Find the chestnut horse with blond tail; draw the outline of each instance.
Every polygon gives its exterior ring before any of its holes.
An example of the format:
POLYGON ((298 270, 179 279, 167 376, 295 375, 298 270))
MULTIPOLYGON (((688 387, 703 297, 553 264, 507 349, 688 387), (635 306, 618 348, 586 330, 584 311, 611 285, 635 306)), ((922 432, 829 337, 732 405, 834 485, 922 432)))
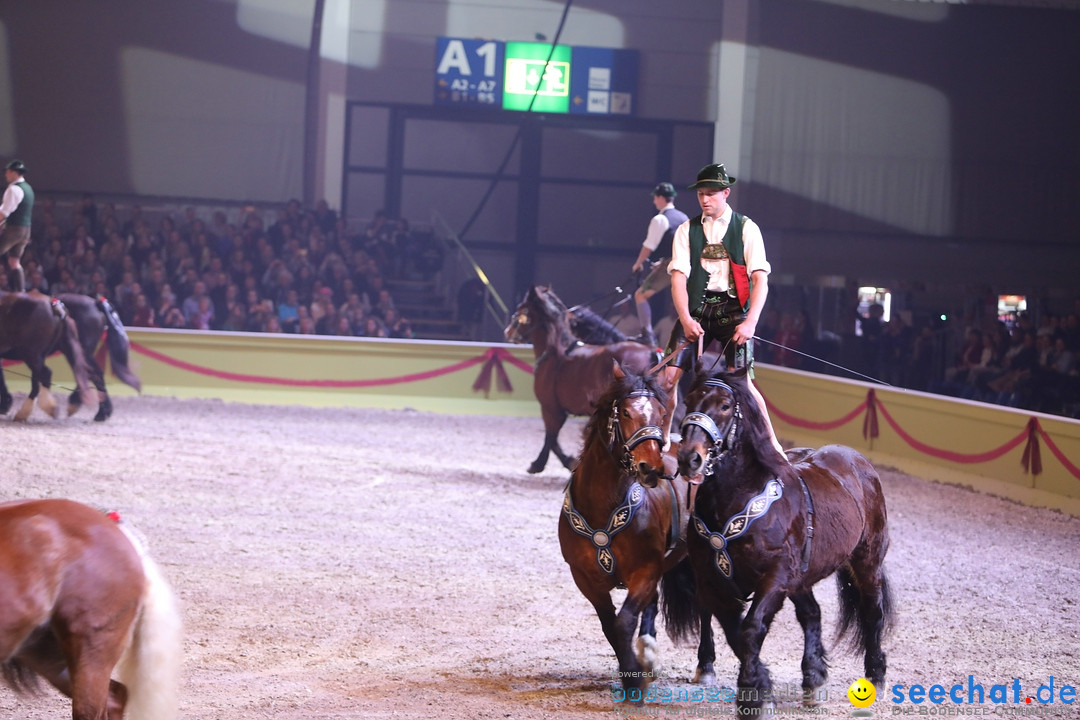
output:
POLYGON ((0 504, 0 669, 7 684, 17 691, 35 689, 42 678, 72 700, 73 720, 169 720, 176 717, 181 653, 180 619, 172 592, 140 541, 115 517, 67 499, 20 500, 0 504))

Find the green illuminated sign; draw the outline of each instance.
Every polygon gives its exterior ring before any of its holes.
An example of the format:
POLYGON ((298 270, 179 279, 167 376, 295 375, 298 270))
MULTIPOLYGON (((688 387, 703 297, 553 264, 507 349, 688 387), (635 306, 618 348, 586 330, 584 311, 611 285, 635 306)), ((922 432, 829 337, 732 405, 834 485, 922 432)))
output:
POLYGON ((565 113, 569 112, 570 92, 570 77, 571 46, 556 45, 553 52, 550 45, 539 43, 509 42, 505 46, 505 73, 503 93, 503 109, 525 111, 532 105, 532 110, 536 112, 565 113))
POLYGON ((434 103, 440 105, 469 105, 517 111, 533 110, 537 112, 603 115, 632 115, 636 113, 638 55, 636 51, 604 48, 556 46, 553 53, 549 44, 441 37, 437 41, 434 103))

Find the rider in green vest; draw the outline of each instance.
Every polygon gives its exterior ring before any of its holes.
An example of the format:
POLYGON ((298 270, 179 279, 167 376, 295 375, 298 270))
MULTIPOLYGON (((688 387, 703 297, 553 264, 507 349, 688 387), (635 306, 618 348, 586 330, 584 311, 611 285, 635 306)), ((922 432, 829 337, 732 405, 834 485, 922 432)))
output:
POLYGON ((30 240, 31 219, 34 200, 34 191, 24 178, 26 167, 21 160, 13 160, 5 166, 5 175, 8 185, 0 202, 0 224, 3 230, 0 240, 0 254, 7 254, 9 273, 9 289, 16 292, 24 291, 25 281, 20 259, 30 240))
MULTIPOLYGON (((767 260, 761 232, 752 219, 733 211, 727 201, 736 179, 728 175, 723 164, 709 164, 702 169, 689 189, 696 190, 702 213, 679 226, 673 240, 672 260, 668 268, 671 278, 673 300, 678 317, 667 346, 667 353, 672 353, 684 338, 695 345, 685 349, 672 363, 685 371, 690 365, 690 355, 697 352, 696 341, 703 337, 703 348, 716 339, 729 369, 748 368, 749 387, 767 421, 769 415, 763 398, 752 382, 753 368, 752 340, 768 294, 768 276, 772 268, 767 260)), ((769 420, 769 430, 774 445, 782 456, 783 451, 769 420)), ((676 401, 673 392, 672 411, 676 401)))

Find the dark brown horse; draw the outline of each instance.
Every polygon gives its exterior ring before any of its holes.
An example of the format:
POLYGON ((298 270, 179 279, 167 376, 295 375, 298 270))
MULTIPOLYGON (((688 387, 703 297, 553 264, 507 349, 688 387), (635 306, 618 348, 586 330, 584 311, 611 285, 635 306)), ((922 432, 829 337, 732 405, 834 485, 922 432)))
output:
POLYGON ((534 392, 540 404, 545 431, 544 445, 528 470, 531 474, 541 472, 546 465, 550 452, 554 452, 565 467, 571 468, 573 458, 564 452, 558 442, 558 435, 569 415, 587 416, 592 414, 596 402, 610 382, 612 362, 617 361, 628 371, 642 373, 656 361, 655 353, 646 345, 629 341, 606 345, 587 345, 577 339, 571 329, 568 309, 549 287, 533 286, 514 311, 504 333, 509 342, 533 344, 535 356, 534 392))
MULTIPOLYGON (((46 413, 53 417, 58 416, 58 407, 50 391, 52 373, 45 363, 46 357, 58 347, 69 359, 77 386, 85 393, 89 385, 89 370, 74 320, 69 316, 63 303, 33 290, 29 293, 0 293, 0 357, 23 361, 31 372, 31 392, 15 416, 15 420, 25 420, 30 415, 35 399, 46 413)), ((13 399, 7 388, 0 369, 0 414, 6 414, 12 406, 13 399)))
POLYGON ((59 499, 17 501, 0 504, 0 668, 7 684, 16 690, 34 689, 41 677, 72 699, 73 720, 122 720, 126 707, 128 720, 167 720, 176 716, 181 643, 179 617, 171 591, 142 545, 116 518, 76 502, 59 499), (111 679, 115 668, 118 680, 111 679))
POLYGON ((827 677, 826 652, 821 640, 821 612, 811 589, 818 581, 836 572, 841 610, 838 638, 853 630, 852 647, 863 650, 865 677, 880 688, 886 674, 886 657, 880 644, 894 614, 883 563, 889 544, 885 501, 877 472, 866 458, 851 448, 836 445, 788 452, 788 463, 773 452, 761 411, 748 390, 744 371, 700 375, 688 395, 678 458, 680 472, 692 481, 704 477, 696 498, 687 545, 697 584, 697 602, 717 617, 740 664, 738 705, 741 712, 768 704, 773 697, 769 671, 760 659, 761 646, 775 614, 790 596, 804 632, 803 681, 804 701, 811 701, 827 677))
MULTIPOLYGON (((89 373, 89 379, 97 390, 97 401, 98 407, 94 421, 105 421, 112 415, 113 407, 105 387, 104 370, 95 357, 98 345, 103 335, 112 370, 116 377, 137 391, 141 391, 141 382, 129 366, 130 343, 123 325, 111 304, 104 297, 94 298, 82 294, 64 293, 57 296, 64 305, 77 327, 80 342, 89 373)), ((69 398, 68 411, 71 415, 82 406, 84 401, 79 390, 75 389, 69 398)), ((58 347, 72 366, 77 360, 62 347, 58 347)))
MULTIPOLYGON (((655 626, 659 580, 686 556, 685 541, 688 483, 673 477, 674 456, 663 452, 664 410, 674 375, 669 368, 657 376, 625 373, 615 364, 615 376, 586 427, 582 454, 566 489, 557 532, 563 557, 569 565, 575 584, 594 607, 606 637, 616 654, 621 688, 616 688, 617 700, 642 701, 644 688, 652 681, 656 653, 655 626), (628 592, 619 612, 615 611, 610 591, 624 585, 628 592), (637 653, 633 650, 635 630, 639 632, 637 653)), ((682 578, 690 582, 690 590, 676 596, 692 600, 693 578, 682 578)), ((689 603, 681 612, 694 612, 689 603)))

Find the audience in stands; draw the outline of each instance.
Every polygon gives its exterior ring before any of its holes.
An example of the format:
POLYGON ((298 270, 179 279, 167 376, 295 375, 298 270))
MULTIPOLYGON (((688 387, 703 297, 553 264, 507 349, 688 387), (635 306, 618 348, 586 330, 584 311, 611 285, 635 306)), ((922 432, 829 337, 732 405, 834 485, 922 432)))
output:
POLYGON ((432 278, 437 268, 416 265, 426 244, 424 235, 412 233, 406 221, 391 219, 381 210, 363 233, 350 235, 343 220, 322 200, 310 211, 292 199, 279 208, 268 225, 261 210, 247 205, 233 224, 224 211, 215 211, 207 223, 193 206, 185 207, 179 219, 166 215, 153 224, 137 204, 122 218, 112 203, 99 209, 92 195, 84 194, 74 206, 69 219, 57 217, 56 203, 47 197, 39 204, 38 237, 26 253, 27 285, 44 293, 73 292, 109 296, 124 323, 131 326, 413 338, 410 320, 401 316, 383 279, 387 276, 432 278))
MULTIPOLYGON (((138 204, 123 213, 111 203, 98 207, 92 194, 84 194, 66 217, 59 217, 55 200, 43 197, 38 204, 34 239, 23 258, 28 287, 50 294, 79 293, 108 296, 128 326, 401 338, 415 337, 411 322, 400 314, 385 279, 430 280, 443 264, 443 248, 432 234, 414 232, 405 219, 393 219, 380 209, 362 232, 349 234, 345 221, 322 200, 312 210, 291 199, 271 214, 247 205, 234 220, 219 209, 206 220, 190 205, 176 218, 166 215, 153 222, 138 204)), ((969 322, 954 340, 951 328, 929 324, 916 328, 896 315, 885 322, 879 306, 859 321, 862 337, 816 336, 808 313, 770 310, 759 325, 757 335, 778 345, 759 344, 760 360, 820 372, 844 373, 811 357, 848 366, 893 385, 1045 412, 1080 416, 1080 300, 1072 314, 1041 313, 1035 328, 1026 314, 1018 315, 1011 328, 996 319, 983 324, 969 322), (955 341, 958 348, 953 358, 946 358, 945 349, 955 341)), ((457 299, 460 322, 474 330, 481 317, 483 287, 475 280, 464 282, 457 299)), ((0 290, 7 281, 0 273, 0 290)))

